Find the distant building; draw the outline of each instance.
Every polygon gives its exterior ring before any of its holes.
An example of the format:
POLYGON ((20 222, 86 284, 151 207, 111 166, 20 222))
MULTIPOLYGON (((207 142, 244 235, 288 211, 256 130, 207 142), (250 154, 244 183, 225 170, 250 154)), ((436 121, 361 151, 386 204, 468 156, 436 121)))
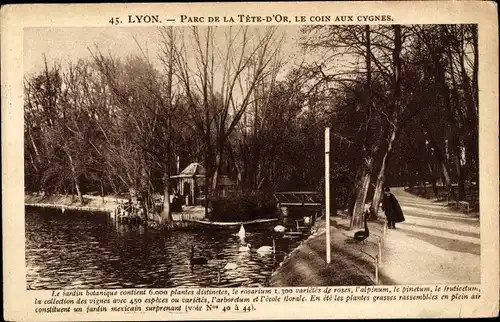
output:
MULTIPOLYGON (((203 205, 205 198, 204 189, 206 172, 204 167, 198 163, 191 163, 182 171, 177 175, 170 177, 174 182, 177 191, 182 197, 185 205, 203 205)), ((219 175, 218 182, 218 189, 217 193, 220 195, 225 196, 235 189, 235 183, 226 175, 219 175)), ((208 184, 211 184, 211 178, 206 178, 209 180, 208 184)))

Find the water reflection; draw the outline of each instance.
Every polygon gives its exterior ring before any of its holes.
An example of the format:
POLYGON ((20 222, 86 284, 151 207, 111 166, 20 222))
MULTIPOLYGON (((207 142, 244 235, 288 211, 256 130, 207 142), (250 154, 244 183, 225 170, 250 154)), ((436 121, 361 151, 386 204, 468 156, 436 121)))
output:
POLYGON ((265 285, 267 280, 287 253, 300 244, 300 239, 276 238, 276 254, 258 254, 254 250, 264 245, 272 245, 271 231, 247 231, 244 242, 238 237, 237 232, 229 229, 221 230, 160 232, 140 226, 117 225, 104 215, 85 213, 61 213, 57 211, 41 211, 26 209, 26 260, 28 289, 116 288, 143 287, 153 288, 186 287, 249 286, 265 285), (194 245, 195 255, 209 258, 208 264, 190 266, 191 245, 194 245), (252 244, 252 252, 239 252, 239 246, 247 243, 252 244), (233 263, 234 269, 223 269, 229 263, 233 263))

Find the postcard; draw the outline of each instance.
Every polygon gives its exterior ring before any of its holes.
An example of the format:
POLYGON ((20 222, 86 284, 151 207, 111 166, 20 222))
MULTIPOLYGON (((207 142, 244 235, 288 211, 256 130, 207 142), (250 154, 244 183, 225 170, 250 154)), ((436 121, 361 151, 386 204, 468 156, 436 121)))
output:
POLYGON ((202 3, 9 5, 2 7, 2 168, 4 281, 4 319, 20 321, 278 319, 319 318, 489 317, 499 315, 498 26, 495 4, 487 1, 357 2, 202 3))

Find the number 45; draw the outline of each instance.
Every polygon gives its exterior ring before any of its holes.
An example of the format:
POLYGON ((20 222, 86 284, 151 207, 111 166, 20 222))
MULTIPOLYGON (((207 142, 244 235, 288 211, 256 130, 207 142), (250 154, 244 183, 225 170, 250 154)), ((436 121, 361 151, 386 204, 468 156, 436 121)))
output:
POLYGON ((111 24, 117 25, 121 23, 120 19, 117 17, 115 18, 111 18, 109 22, 111 24))

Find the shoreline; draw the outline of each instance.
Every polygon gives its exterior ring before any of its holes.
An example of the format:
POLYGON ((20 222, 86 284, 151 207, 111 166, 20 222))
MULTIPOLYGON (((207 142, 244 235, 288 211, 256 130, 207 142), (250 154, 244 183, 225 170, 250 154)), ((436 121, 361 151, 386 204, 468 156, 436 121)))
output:
POLYGON ((326 223, 324 217, 319 217, 313 228, 313 233, 298 246, 290 252, 269 279, 269 286, 276 287, 336 286, 369 285, 376 285, 379 279, 377 260, 379 249, 378 240, 382 239, 384 222, 380 220, 369 222, 370 235, 365 244, 354 243, 352 237, 353 232, 348 231, 349 223, 346 217, 339 212, 336 217, 330 217, 331 255, 332 260, 330 264, 326 264, 326 252, 325 229, 326 223))
MULTIPOLYGON (((84 195, 85 205, 81 205, 77 197, 73 197, 70 195, 59 195, 43 196, 36 194, 25 194, 24 203, 25 207, 30 207, 46 209, 46 208, 59 209, 62 211, 68 210, 106 213, 112 216, 116 216, 115 211, 120 203, 128 201, 128 198, 113 196, 107 196, 103 197, 99 196, 84 195)), ((195 220, 202 220, 205 216, 204 208, 197 206, 183 206, 182 212, 172 212, 172 218, 175 223, 186 223, 195 220)), ((159 219, 157 214, 151 214, 148 218, 147 222, 154 222, 159 219)), ((180 228, 185 228, 184 225, 180 225, 180 228)))
POLYGON ((82 206, 61 205, 57 204, 43 203, 24 203, 25 207, 40 208, 47 209, 45 208, 61 209, 62 211, 69 210, 77 211, 94 212, 98 212, 114 214, 114 209, 99 208, 82 206))
POLYGON ((36 194, 25 194, 24 202, 25 206, 45 208, 53 208, 84 211, 109 212, 114 212, 119 203, 129 199, 112 196, 104 196, 106 197, 86 195, 83 196, 85 203, 83 206, 76 196, 66 195, 56 195, 44 196, 36 194))

